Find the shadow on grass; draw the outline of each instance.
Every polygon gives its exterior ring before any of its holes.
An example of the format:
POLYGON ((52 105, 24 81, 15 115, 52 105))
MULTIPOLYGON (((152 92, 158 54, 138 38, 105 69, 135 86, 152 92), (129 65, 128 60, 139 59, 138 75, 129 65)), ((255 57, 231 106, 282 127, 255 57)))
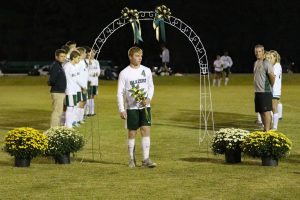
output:
MULTIPOLYGON (((229 128, 231 127, 245 129, 250 131, 254 131, 260 128, 255 124, 256 116, 254 112, 252 115, 236 113, 217 112, 213 112, 215 130, 217 130, 221 128, 229 128)), ((155 123, 155 125, 161 126, 165 126, 195 129, 199 129, 200 123, 199 118, 200 114, 200 110, 179 110, 181 111, 174 116, 168 119, 166 119, 166 123, 155 123)), ((211 113, 207 113, 208 123, 208 130, 212 130, 212 117, 211 113)), ((203 117, 202 118, 202 124, 204 124, 203 117)))
POLYGON ((198 162, 202 163, 203 162, 216 163, 220 164, 224 162, 224 160, 215 158, 199 157, 189 157, 187 158, 180 158, 181 161, 190 162, 198 162))
POLYGON ((74 158, 74 162, 75 161, 82 163, 97 163, 102 164, 117 165, 127 165, 123 163, 121 163, 108 161, 100 160, 93 159, 87 158, 83 158, 78 157, 74 158))
POLYGON ((9 130, 13 129, 17 127, 32 127, 39 130, 45 130, 49 128, 50 124, 50 118, 51 112, 49 111, 38 109, 25 109, 15 110, 11 109, 9 112, 1 113, 0 118, 0 127, 5 130, 9 130))
POLYGON ((291 155, 284 159, 283 161, 285 162, 297 164, 300 164, 300 155, 298 154, 291 154, 291 155))
POLYGON ((186 158, 180 158, 180 160, 187 162, 191 162, 208 163, 218 164, 233 165, 255 165, 253 166, 261 165, 261 161, 257 160, 243 160, 241 161, 243 162, 234 164, 226 163, 225 162, 224 158, 218 158, 200 157, 190 157, 186 158))
POLYGON ((1 160, 0 162, 0 166, 13 166, 14 164, 14 160, 10 160, 12 159, 5 161, 1 160))

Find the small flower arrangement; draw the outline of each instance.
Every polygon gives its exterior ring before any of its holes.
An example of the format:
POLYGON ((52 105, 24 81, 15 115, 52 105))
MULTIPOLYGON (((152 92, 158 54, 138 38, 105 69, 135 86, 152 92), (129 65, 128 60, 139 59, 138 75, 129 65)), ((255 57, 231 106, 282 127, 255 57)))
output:
POLYGON ((139 84, 133 85, 135 84, 131 84, 132 89, 128 90, 131 94, 131 95, 139 105, 141 107, 145 107, 146 119, 149 123, 150 122, 150 118, 146 105, 147 94, 146 93, 144 90, 144 88, 140 88, 139 84))
POLYGON ((5 138, 4 146, 4 150, 10 154, 11 156, 15 156, 15 158, 24 159, 31 159, 37 156, 38 155, 45 153, 48 147, 48 141, 46 136, 42 133, 35 129, 28 127, 22 127, 20 128, 16 128, 8 132, 5 138))
POLYGON ((241 145, 245 139, 250 133, 249 131, 241 129, 231 128, 222 128, 218 131, 217 131, 212 141, 212 151, 216 154, 223 154, 228 151, 241 151, 241 145))
POLYGON ((48 155, 54 156, 68 154, 66 153, 71 153, 79 151, 84 145, 85 144, 84 137, 76 130, 72 128, 68 128, 63 126, 56 126, 58 127, 53 127, 49 129, 45 132, 46 137, 47 136, 49 144, 49 147, 46 153, 48 155))
POLYGON ((269 132, 256 131, 250 134, 249 136, 244 142, 242 146, 243 151, 247 154, 253 157, 269 157, 273 159, 279 159, 286 156, 289 152, 291 149, 292 143, 283 133, 270 130, 269 132))

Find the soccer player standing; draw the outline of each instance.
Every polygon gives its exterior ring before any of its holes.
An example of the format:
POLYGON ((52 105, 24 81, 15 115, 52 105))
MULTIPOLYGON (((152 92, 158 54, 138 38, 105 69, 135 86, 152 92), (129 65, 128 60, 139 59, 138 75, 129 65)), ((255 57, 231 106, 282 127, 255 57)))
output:
POLYGON ((156 163, 152 162, 149 157, 150 151, 150 135, 151 117, 151 113, 150 102, 153 96, 154 92, 154 87, 151 70, 141 64, 143 52, 139 47, 131 47, 128 52, 128 56, 130 61, 130 65, 123 69, 119 75, 117 96, 118 106, 121 118, 127 120, 128 138, 128 150, 130 158, 129 163, 129 167, 136 167, 135 156, 135 137, 139 128, 142 136, 141 141, 143 156, 142 167, 155 167, 156 163), (134 96, 132 92, 133 88, 139 88, 139 90, 145 92, 145 97, 142 101, 138 102, 134 96))

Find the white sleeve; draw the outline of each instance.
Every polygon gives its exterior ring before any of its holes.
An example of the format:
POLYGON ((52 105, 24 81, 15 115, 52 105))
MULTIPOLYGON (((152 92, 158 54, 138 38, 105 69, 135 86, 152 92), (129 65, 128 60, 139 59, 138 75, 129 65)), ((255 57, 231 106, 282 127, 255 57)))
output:
POLYGON ((150 70, 150 68, 148 74, 149 78, 148 81, 149 79, 148 86, 148 98, 151 100, 153 98, 154 92, 154 86, 153 81, 152 74, 150 70))
POLYGON ((229 58, 228 56, 229 66, 230 68, 233 64, 233 62, 230 56, 229 58))
POLYGON ((97 68, 96 71, 97 75, 100 76, 100 65, 98 60, 96 60, 95 59, 97 68))
POLYGON ((124 104, 124 98, 126 94, 125 87, 125 77, 123 72, 121 72, 119 76, 118 83, 117 98, 118 108, 120 112, 121 112, 125 111, 124 104))

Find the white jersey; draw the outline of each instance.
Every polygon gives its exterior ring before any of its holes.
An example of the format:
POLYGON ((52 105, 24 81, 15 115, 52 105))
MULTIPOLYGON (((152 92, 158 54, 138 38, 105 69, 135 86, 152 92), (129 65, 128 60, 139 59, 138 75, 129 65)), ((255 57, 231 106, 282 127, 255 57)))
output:
POLYGON ((223 63, 223 68, 225 69, 232 66, 233 65, 233 61, 232 61, 231 57, 223 55, 222 57, 221 55, 221 59, 223 63))
POLYGON ((88 63, 88 70, 89 76, 88 81, 90 81, 92 87, 93 86, 98 86, 99 82, 98 78, 100 75, 100 65, 98 61, 98 60, 93 59, 92 61, 91 59, 91 64, 89 64, 89 60, 87 58, 86 62, 88 63))
POLYGON ((222 72, 223 70, 223 63, 221 59, 217 60, 215 60, 214 63, 214 68, 216 72, 222 72))
POLYGON ((279 97, 281 96, 281 92, 282 76, 282 68, 280 64, 281 63, 277 63, 272 67, 274 67, 274 71, 275 79, 273 87, 273 97, 279 97))
POLYGON ((73 95, 77 94, 78 88, 79 87, 77 81, 78 83, 78 77, 76 69, 74 65, 70 62, 67 62, 63 67, 65 72, 67 83, 66 92, 65 90, 66 95, 73 95))
POLYGON ((164 49, 162 52, 161 59, 162 57, 162 62, 165 63, 169 63, 170 59, 169 49, 168 51, 168 49, 164 49))
POLYGON ((77 65, 76 63, 76 67, 79 72, 79 81, 80 85, 83 89, 87 89, 87 84, 89 76, 87 64, 85 61, 85 60, 82 59, 77 65))
MULTIPOLYGON (((154 92, 154 87, 151 70, 148 68, 140 64, 139 68, 133 68, 129 66, 128 66, 120 72, 118 81, 118 85, 117 98, 119 111, 121 112, 125 111, 125 107, 127 109, 138 109, 145 108, 141 105, 139 105, 131 95, 131 94, 132 93, 128 91, 132 88, 132 84, 137 85, 138 83, 139 87, 139 88, 143 88, 146 93, 147 98, 152 99, 154 92)), ((147 105, 148 108, 151 105, 147 105)))

